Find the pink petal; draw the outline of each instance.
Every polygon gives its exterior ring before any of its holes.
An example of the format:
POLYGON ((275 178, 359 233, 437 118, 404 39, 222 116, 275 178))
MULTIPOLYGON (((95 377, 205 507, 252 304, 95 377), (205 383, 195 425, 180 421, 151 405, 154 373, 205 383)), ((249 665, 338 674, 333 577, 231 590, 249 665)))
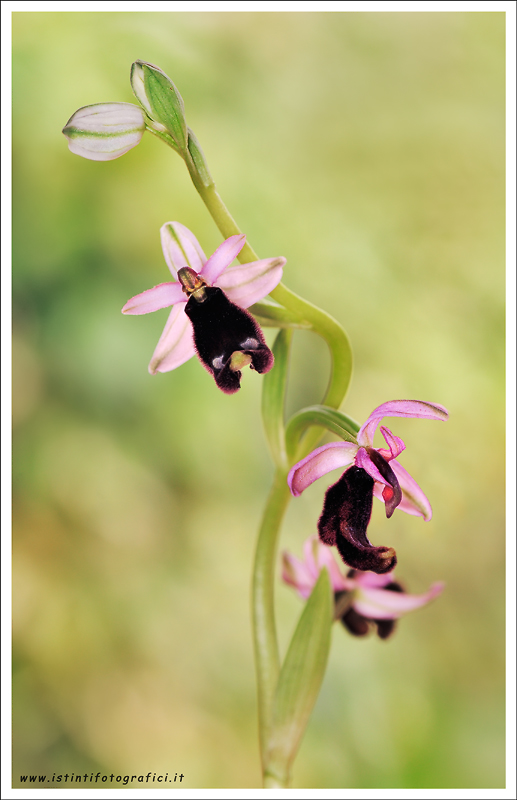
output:
POLYGON ((225 270, 214 283, 223 290, 231 301, 243 308, 247 308, 262 299, 274 289, 282 278, 283 267, 286 262, 286 258, 281 257, 260 260, 241 266, 231 267, 225 270))
POLYGON ((369 619, 396 619, 404 614, 423 606, 429 602, 442 592, 444 585, 441 581, 431 585, 429 591, 421 595, 414 595, 380 589, 364 589, 355 599, 353 605, 357 612, 369 619))
POLYGON ((187 302, 187 297, 183 292, 180 283, 169 282, 160 284, 130 299, 123 307, 122 313, 132 315, 140 315, 149 313, 182 302, 187 302))
POLYGON ((357 585, 362 589, 378 589, 383 588, 388 584, 395 581, 393 569, 391 572, 380 574, 369 572, 356 571, 356 573, 353 579, 357 585))
POLYGON ((161 226, 160 233, 161 241, 164 257, 173 277, 177 280, 177 270, 186 266, 190 267, 198 273, 202 271, 207 259, 199 243, 194 235, 191 231, 179 222, 168 222, 161 226))
POLYGON ((314 535, 307 540, 304 545, 304 557, 310 573, 313 577, 313 584, 315 584, 322 568, 326 567, 329 573, 332 588, 334 592, 344 591, 349 588, 347 580, 342 574, 335 561, 331 548, 321 542, 318 536, 314 535))
POLYGON ((231 236, 222 243, 210 257, 201 271, 202 277, 206 280, 208 284, 213 285, 222 273, 232 262, 240 252, 245 243, 246 239, 244 234, 231 236))
POLYGON ((388 445, 389 450, 381 449, 378 450, 385 459, 389 461, 390 460, 398 457, 405 449, 405 445, 402 439, 394 435, 389 429, 384 426, 380 427, 381 432, 388 445))
POLYGON ((448 412, 443 406, 423 401, 409 400, 395 400, 386 402, 375 409, 361 428, 357 436, 358 443, 363 446, 372 446, 375 432, 380 421, 384 416, 418 418, 438 420, 448 420, 448 412))
POLYGON ((315 579, 308 567, 306 563, 287 552, 283 552, 283 565, 282 578, 284 582, 294 587, 303 598, 307 599, 310 595, 315 584, 315 579))
POLYGON ((292 495, 297 497, 310 485, 316 480, 332 470, 341 467, 348 466, 353 463, 358 449, 356 444, 348 442, 332 442, 316 449, 310 454, 295 465, 290 471, 287 479, 292 495))
POLYGON ((391 486, 381 474, 376 466, 364 448, 360 447, 355 460, 356 466, 357 466, 363 469, 377 482, 385 486, 391 486))
MULTIPOLYGON (((397 508, 409 514, 423 517, 425 521, 429 521, 432 517, 432 509, 429 501, 419 486, 409 473, 400 465, 398 461, 393 461, 389 463, 395 473, 402 491, 402 500, 397 508)), ((382 500, 382 487, 376 483, 374 487, 374 495, 382 500)))
POLYGON ((184 310, 185 304, 178 304, 173 307, 149 365, 149 371, 152 375, 158 372, 166 372, 174 369, 190 359, 195 353, 191 324, 184 310))

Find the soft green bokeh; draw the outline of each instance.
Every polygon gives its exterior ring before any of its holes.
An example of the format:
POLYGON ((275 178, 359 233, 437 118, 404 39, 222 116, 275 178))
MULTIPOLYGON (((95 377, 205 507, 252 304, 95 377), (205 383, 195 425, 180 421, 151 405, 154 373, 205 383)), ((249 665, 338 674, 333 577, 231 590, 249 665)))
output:
MULTIPOLYGON (((225 397, 195 359, 168 375, 148 376, 147 365, 168 312, 125 318, 119 311, 130 296, 167 279, 158 230, 166 220, 179 220, 194 231, 209 254, 221 239, 191 184, 182 161, 152 136, 114 163, 93 163, 70 154, 60 130, 78 107, 102 101, 130 101, 129 68, 136 58, 156 63, 174 79, 224 200, 261 256, 286 256, 285 283, 337 317, 351 335, 356 369, 345 411, 361 421, 382 401, 405 397, 436 401, 450 408, 449 423, 394 419, 387 423, 408 445, 402 459, 434 504, 431 523, 398 512, 387 522, 377 503, 370 532, 373 542, 397 547, 400 579, 415 593, 441 578, 448 586, 436 603, 402 621, 393 640, 356 640, 335 626, 329 668, 295 766, 295 788, 495 788, 504 786, 504 382, 504 13, 14 13, 14 464, 15 786, 20 773, 184 773, 186 788, 260 786, 249 606, 249 581, 257 526, 273 472, 259 420, 261 377, 247 371, 239 394, 225 397)), ((308 334, 296 334, 289 408, 319 401, 327 379, 328 358, 323 343, 308 334)), ((320 481, 290 505, 281 543, 299 555, 304 541, 314 530, 327 482, 320 481)), ((277 599, 283 653, 301 609, 301 601, 279 581, 277 599)))

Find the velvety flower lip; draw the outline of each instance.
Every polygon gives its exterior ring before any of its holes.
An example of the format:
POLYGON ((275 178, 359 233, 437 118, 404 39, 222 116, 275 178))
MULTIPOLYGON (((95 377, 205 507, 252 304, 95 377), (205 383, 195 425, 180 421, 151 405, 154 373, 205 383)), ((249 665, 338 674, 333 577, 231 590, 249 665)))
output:
POLYGON ((441 420, 447 419, 448 414, 444 406, 421 401, 401 400, 385 403, 375 409, 359 431, 356 445, 350 442, 334 442, 318 448, 295 465, 288 474, 288 483, 293 495, 297 496, 316 480, 335 468, 346 467, 341 478, 326 491, 323 510, 318 522, 318 529, 321 540, 328 545, 336 545, 345 563, 359 570, 370 570, 378 574, 390 572, 397 564, 394 548, 372 545, 367 536, 367 529, 371 515, 373 495, 384 501, 388 519, 398 507, 407 513, 421 516, 426 520, 431 519, 432 511, 428 499, 415 481, 396 460, 405 448, 404 442, 383 425, 379 428, 386 442, 387 448, 373 448, 373 438, 377 427, 385 415, 441 420))
POLYGON ((367 537, 367 530, 372 510, 374 480, 365 470, 357 466, 352 466, 344 472, 340 479, 326 491, 323 510, 318 521, 318 530, 320 538, 326 545, 336 545, 344 562, 351 567, 365 571, 370 569, 379 575, 393 570, 397 562, 395 549, 385 546, 374 546, 367 537))
POLYGON ((396 580, 393 571, 381 575, 370 572, 351 570, 345 575, 342 574, 334 559, 330 548, 321 542, 317 536, 312 536, 304 543, 304 556, 302 560, 285 551, 283 555, 283 581, 294 587, 305 600, 309 597, 322 569, 327 568, 335 597, 336 611, 341 622, 352 634, 361 636, 367 634, 374 624, 377 628, 377 634, 382 638, 386 638, 393 632, 396 620, 405 614, 429 603, 443 591, 444 585, 441 581, 432 584, 428 591, 420 595, 407 594, 396 580))
MULTIPOLYGON (((234 378, 243 364, 248 363, 259 371, 268 371, 273 362, 265 355, 265 345, 260 329, 249 313, 242 311, 265 297, 280 281, 286 260, 282 257, 264 259, 235 267, 229 267, 245 244, 245 235, 234 235, 225 240, 208 259, 193 233, 179 222, 167 222, 160 229, 162 247, 165 259, 173 278, 172 282, 162 283, 130 299, 122 309, 122 313, 135 315, 149 313, 158 309, 173 306, 149 366, 149 373, 166 372, 176 368, 196 354, 218 382, 220 359, 226 363, 225 373, 219 378, 228 388, 223 391, 236 391, 234 378), (225 331, 214 332, 207 357, 212 359, 204 362, 193 334, 192 314, 185 313, 190 300, 178 279, 178 269, 191 268, 211 288, 217 288, 236 311, 232 311, 232 323, 237 329, 237 339, 245 328, 248 333, 241 342, 225 336, 219 352, 216 339, 225 331), (240 346, 234 352, 243 352, 244 356, 236 356, 233 363, 228 355, 232 343, 240 346), (248 340, 253 340, 251 348, 241 348, 240 344, 249 344, 248 340)), ((232 310, 221 299, 219 292, 207 292, 213 301, 211 308, 217 303, 228 312, 232 310)), ((194 309, 194 315, 199 318, 199 309, 194 309)), ((191 311, 196 300, 189 304, 191 311)))

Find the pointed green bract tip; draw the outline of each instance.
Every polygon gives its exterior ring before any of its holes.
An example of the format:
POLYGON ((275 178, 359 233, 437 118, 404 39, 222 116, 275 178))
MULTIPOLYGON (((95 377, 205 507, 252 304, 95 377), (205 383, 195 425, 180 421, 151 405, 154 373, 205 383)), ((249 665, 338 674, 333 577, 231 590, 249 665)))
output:
POLYGON ((188 139, 183 100, 179 92, 169 77, 158 66, 142 61, 137 61, 132 64, 130 78, 133 91, 149 118, 156 124, 163 126, 173 139, 175 143, 182 152, 186 151, 188 139))

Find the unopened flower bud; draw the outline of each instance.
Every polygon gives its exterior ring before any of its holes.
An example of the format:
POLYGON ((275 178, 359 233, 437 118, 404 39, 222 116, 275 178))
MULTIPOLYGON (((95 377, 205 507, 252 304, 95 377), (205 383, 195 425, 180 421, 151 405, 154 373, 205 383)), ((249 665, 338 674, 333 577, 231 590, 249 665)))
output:
POLYGON ((73 114, 63 129, 63 133, 67 139, 70 151, 87 159, 98 161, 106 161, 113 160, 124 154, 139 143, 145 130, 145 117, 142 111, 138 106, 127 103, 102 103, 88 106, 81 108, 73 114))
POLYGON ((131 83, 134 94, 153 123, 163 126, 170 135, 180 150, 184 152, 187 147, 187 127, 185 119, 183 99, 175 86, 168 76, 160 69, 154 65, 146 62, 137 61, 132 64, 131 71, 131 83))

